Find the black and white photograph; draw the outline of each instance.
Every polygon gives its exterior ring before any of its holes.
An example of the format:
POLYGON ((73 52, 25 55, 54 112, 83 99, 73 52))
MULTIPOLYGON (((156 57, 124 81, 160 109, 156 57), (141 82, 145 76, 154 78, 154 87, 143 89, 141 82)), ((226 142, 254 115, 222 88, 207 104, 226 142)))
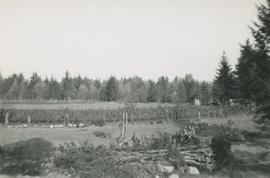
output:
POLYGON ((0 178, 270 178, 270 0, 0 0, 0 178))

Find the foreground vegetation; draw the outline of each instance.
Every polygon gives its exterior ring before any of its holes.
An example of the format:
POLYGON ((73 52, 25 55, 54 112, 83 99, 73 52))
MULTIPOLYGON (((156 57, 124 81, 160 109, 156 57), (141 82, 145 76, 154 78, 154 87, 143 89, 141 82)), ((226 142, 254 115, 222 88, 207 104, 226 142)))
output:
POLYGON ((84 128, 46 128, 34 127, 14 129, 2 127, 0 137, 2 161, 6 163, 1 169, 1 173, 49 176, 56 175, 78 177, 151 177, 158 175, 165 177, 171 174, 160 170, 166 166, 173 166, 173 172, 185 177, 195 177, 185 172, 188 166, 196 166, 200 172, 200 177, 268 177, 270 173, 268 168, 269 164, 269 154, 270 143, 262 140, 269 140, 269 137, 254 125, 251 115, 239 115, 225 118, 202 118, 201 121, 196 118, 183 118, 177 122, 170 120, 162 123, 147 121, 127 125, 127 132, 122 140, 119 137, 120 131, 116 122, 102 127, 93 126, 84 128), (203 160, 200 155, 206 155, 205 149, 211 149, 213 153, 213 157, 208 157, 209 161, 215 164, 215 168, 207 166, 203 160), (187 159, 187 153, 192 153, 190 158, 201 165, 195 164, 187 159), (213 124, 208 124, 210 119, 213 124), (41 145, 43 149, 39 148, 41 145))

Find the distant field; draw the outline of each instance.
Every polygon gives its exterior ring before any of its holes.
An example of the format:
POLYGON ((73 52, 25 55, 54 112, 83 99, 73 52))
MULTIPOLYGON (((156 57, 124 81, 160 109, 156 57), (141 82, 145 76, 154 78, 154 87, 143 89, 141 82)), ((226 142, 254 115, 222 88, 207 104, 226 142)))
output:
MULTIPOLYGON (((101 109, 117 109, 125 107, 125 103, 123 102, 101 102, 95 101, 97 102, 85 101, 3 101, 2 104, 0 102, 0 108, 11 109, 35 109, 60 110, 67 108, 77 110, 85 110, 90 109, 94 110, 101 109)), ((156 102, 152 103, 136 103, 134 104, 136 108, 154 108, 160 106, 174 106, 174 104, 168 103, 161 103, 156 102)))

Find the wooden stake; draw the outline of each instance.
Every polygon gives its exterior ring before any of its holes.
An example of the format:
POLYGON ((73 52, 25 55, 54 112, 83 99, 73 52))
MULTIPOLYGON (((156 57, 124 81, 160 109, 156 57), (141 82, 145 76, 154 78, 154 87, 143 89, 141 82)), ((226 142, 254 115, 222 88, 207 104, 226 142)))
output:
POLYGON ((125 115, 126 114, 125 120, 126 118, 126 124, 128 124, 128 113, 126 111, 125 115))
POLYGON ((6 111, 5 118, 5 125, 8 125, 9 123, 9 119, 8 121, 9 115, 8 111, 7 113, 6 111))
POLYGON ((67 112, 66 113, 66 123, 65 124, 67 128, 69 124, 69 116, 67 112))
POLYGON ((220 108, 220 117, 224 118, 223 117, 222 108, 220 108))
POLYGON ((31 119, 29 115, 27 117, 27 121, 28 125, 31 125, 31 119))

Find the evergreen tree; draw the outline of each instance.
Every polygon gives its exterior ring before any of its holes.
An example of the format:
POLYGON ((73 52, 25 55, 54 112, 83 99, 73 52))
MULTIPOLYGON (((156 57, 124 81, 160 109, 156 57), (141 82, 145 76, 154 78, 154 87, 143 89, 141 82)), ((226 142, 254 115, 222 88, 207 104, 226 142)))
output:
POLYGON ((158 101, 161 102, 171 102, 170 94, 169 89, 169 81, 168 77, 165 77, 163 76, 159 78, 157 83, 158 95, 158 101))
POLYGON ((74 86, 77 92, 78 90, 79 92, 79 89, 83 81, 80 75, 79 75, 73 79, 74 86))
POLYGON ((254 88, 256 84, 255 64, 254 62, 255 56, 255 52, 252 47, 248 39, 245 44, 246 45, 241 45, 240 57, 238 58, 238 62, 236 65, 236 72, 235 70, 236 80, 237 94, 238 98, 242 100, 242 102, 247 103, 254 101, 254 92, 255 94, 254 88))
POLYGON ((211 99, 211 86, 208 82, 204 81, 203 81, 200 86, 200 95, 201 103, 204 105, 206 105, 210 103, 211 99))
POLYGON ((157 101, 158 93, 155 82, 151 80, 148 81, 147 90, 147 101, 150 102, 155 102, 157 101))
POLYGON ((18 75, 14 74, 13 75, 8 77, 3 80, 2 85, 0 92, 2 97, 5 98, 7 97, 8 91, 9 91, 11 86, 12 86, 14 81, 17 77, 17 76, 18 75))
POLYGON ((193 103, 194 99, 196 98, 198 93, 196 92, 199 90, 195 90, 199 88, 197 86, 196 88, 196 83, 191 74, 189 74, 185 75, 185 76, 184 80, 183 80, 186 92, 186 96, 187 100, 189 103, 193 103))
POLYGON ((52 77, 49 82, 48 85, 48 98, 51 99, 61 99, 61 87, 57 80, 56 80, 52 77))
POLYGON ((116 101, 118 99, 119 91, 119 85, 117 79, 113 76, 111 77, 110 77, 106 84, 104 92, 105 100, 108 101, 116 101))
POLYGON ((89 86, 89 94, 88 98, 94 100, 99 100, 99 89, 96 87, 99 85, 95 85, 95 81, 92 81, 89 86))
POLYGON ((28 85, 28 98, 31 99, 36 99, 37 97, 37 96, 34 90, 36 84, 40 81, 41 81, 41 79, 38 75, 37 73, 33 73, 30 79, 30 81, 28 85))
POLYGON ((214 98, 223 104, 228 104, 230 99, 234 98, 235 87, 234 82, 234 78, 233 76, 231 67, 228 62, 228 61, 224 51, 222 57, 222 58, 218 68, 216 78, 214 79, 213 86, 213 92, 214 98))
POLYGON ((254 86, 254 94, 255 102, 258 108, 257 113, 261 115, 260 120, 258 121, 265 122, 266 120, 270 120, 270 53, 270 0, 267 0, 266 5, 262 5, 257 6, 258 12, 258 18, 259 22, 254 24, 255 27, 251 29, 255 42, 255 46, 256 58, 254 61, 255 67, 255 72, 256 78, 254 86))
POLYGON ((66 70, 65 76, 62 81, 61 85, 62 89, 62 98, 64 99, 68 99, 66 100, 72 99, 74 98, 76 94, 76 90, 74 86, 72 78, 69 76, 69 72, 67 71, 66 70))
POLYGON ((7 94, 7 99, 18 99, 18 98, 20 94, 20 87, 17 80, 18 79, 14 79, 13 83, 9 90, 7 94))
POLYGON ((78 94, 78 98, 81 99, 89 99, 89 91, 86 85, 85 84, 81 84, 79 88, 78 94))
POLYGON ((47 92, 48 94, 48 89, 45 83, 46 82, 44 82, 40 80, 35 86, 33 90, 34 95, 35 93, 36 99, 45 99, 47 92))
POLYGON ((178 83, 176 93, 177 93, 176 96, 177 97, 176 101, 180 103, 184 103, 187 102, 187 98, 185 86, 183 80, 179 80, 178 83))
POLYGON ((131 79, 130 88, 130 98, 129 98, 131 102, 146 102, 147 96, 147 94, 145 84, 143 80, 139 77, 134 77, 131 79))
POLYGON ((22 73, 20 73, 17 77, 17 79, 19 87, 19 94, 18 99, 24 99, 26 98, 25 93, 27 89, 28 85, 27 87, 27 82, 24 77, 22 73))

